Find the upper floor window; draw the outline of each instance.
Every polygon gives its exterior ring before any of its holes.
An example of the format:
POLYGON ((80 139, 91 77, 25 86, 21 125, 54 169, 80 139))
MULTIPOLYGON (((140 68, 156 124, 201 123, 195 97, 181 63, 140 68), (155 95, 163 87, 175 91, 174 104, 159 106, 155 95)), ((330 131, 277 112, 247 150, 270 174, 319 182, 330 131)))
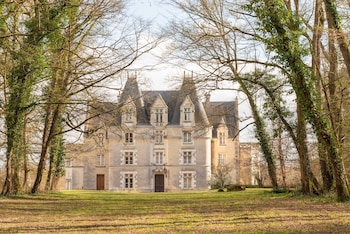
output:
POLYGON ((104 155, 97 155, 97 166, 105 166, 105 160, 104 155))
POLYGON ((226 145, 226 136, 225 132, 220 132, 219 135, 219 144, 222 145, 226 145))
POLYGON ((192 135, 190 131, 184 131, 183 134, 183 143, 192 143, 192 135))
POLYGON ((163 144, 163 131, 155 131, 155 144, 163 144))
POLYGON ((219 154, 218 157, 218 165, 222 166, 225 165, 226 161, 226 155, 224 154, 219 154))
POLYGON ((184 108, 184 121, 190 121, 191 119, 191 108, 184 108))
POLYGON ((163 123, 163 109, 156 109, 155 112, 155 122, 158 123, 163 123))
POLYGON ((192 151, 184 151, 183 154, 183 164, 192 164, 193 160, 192 158, 193 154, 192 156, 192 151))
POLYGON ((159 151, 157 152, 155 152, 155 163, 158 165, 162 165, 164 162, 164 156, 163 152, 159 151))
POLYGON ((132 113, 132 109, 127 109, 124 116, 125 116, 125 121, 128 122, 132 121, 132 117, 133 117, 132 113))
POLYGON ((125 152, 124 155, 124 163, 127 165, 133 165, 134 163, 134 153, 132 152, 125 152))
POLYGON ((98 145, 102 147, 103 145, 104 138, 104 134, 102 133, 98 133, 98 145))
POLYGON ((125 134, 125 143, 130 143, 128 144, 134 143, 134 139, 133 134, 134 133, 128 132, 126 133, 125 134))

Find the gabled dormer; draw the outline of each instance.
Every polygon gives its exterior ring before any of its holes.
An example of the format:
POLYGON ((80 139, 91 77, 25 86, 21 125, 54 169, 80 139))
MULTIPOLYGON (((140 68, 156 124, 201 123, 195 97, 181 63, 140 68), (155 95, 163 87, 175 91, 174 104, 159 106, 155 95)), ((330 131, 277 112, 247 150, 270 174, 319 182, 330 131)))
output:
POLYGON ((150 121, 151 125, 156 126, 166 126, 168 123, 168 107, 161 95, 158 95, 154 102, 153 103, 150 109, 151 114, 150 119, 150 121))
POLYGON ((121 116, 122 124, 125 125, 136 125, 137 121, 137 115, 136 106, 131 97, 129 96, 126 100, 124 104, 121 109, 121 116))
POLYGON ((218 124, 217 131, 218 144, 224 146, 227 144, 228 138, 228 128, 225 121, 224 117, 222 117, 220 123, 218 124))
POLYGON ((180 125, 191 126, 195 124, 195 106, 188 95, 187 95, 180 106, 180 125))

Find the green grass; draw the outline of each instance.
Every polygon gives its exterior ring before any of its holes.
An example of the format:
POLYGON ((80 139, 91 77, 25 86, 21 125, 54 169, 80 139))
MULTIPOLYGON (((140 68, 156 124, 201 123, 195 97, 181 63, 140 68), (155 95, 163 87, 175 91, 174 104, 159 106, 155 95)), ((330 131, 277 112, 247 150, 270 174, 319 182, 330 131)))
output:
POLYGON ((0 198, 0 233, 154 233, 347 233, 350 228, 350 203, 345 204, 315 199, 299 197, 294 197, 290 194, 274 194, 265 189, 248 189, 244 191, 219 193, 214 191, 204 192, 162 193, 123 193, 92 191, 65 191, 58 193, 18 196, 10 199, 0 198))

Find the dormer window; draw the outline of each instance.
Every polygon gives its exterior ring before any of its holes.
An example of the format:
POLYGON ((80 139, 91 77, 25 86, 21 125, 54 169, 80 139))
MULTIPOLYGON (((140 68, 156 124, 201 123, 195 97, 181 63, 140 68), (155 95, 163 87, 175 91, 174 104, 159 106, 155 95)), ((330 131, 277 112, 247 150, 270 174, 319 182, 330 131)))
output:
POLYGON ((222 145, 226 145, 226 133, 224 132, 219 132, 219 144, 222 145))
POLYGON ((124 117, 125 117, 125 121, 128 122, 132 121, 132 115, 133 117, 132 112, 132 111, 133 110, 130 109, 126 110, 124 117))
POLYGON ((191 100, 189 96, 186 96, 180 107, 180 125, 189 126, 194 126, 195 124, 195 106, 191 100))
POLYGON ((150 109, 151 113, 150 123, 154 126, 161 127, 159 126, 164 126, 168 124, 168 108, 165 102, 161 96, 162 95, 158 95, 156 99, 154 101, 150 109))
POLYGON ((191 108, 184 108, 184 121, 191 121, 191 108))
POLYGON ((129 97, 126 102, 124 106, 123 106, 121 110, 121 114, 122 124, 131 125, 135 125, 137 121, 136 111, 136 107, 131 98, 129 97))
POLYGON ((163 109, 156 109, 155 112, 155 122, 159 124, 159 123, 163 123, 163 109))

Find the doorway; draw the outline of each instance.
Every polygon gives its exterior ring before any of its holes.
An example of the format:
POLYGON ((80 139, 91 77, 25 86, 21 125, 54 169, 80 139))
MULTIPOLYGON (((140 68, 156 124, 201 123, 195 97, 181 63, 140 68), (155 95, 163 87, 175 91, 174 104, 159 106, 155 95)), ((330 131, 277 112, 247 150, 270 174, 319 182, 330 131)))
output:
POLYGON ((164 192, 164 175, 162 174, 156 174, 155 177, 155 192, 164 192))
POLYGON ((105 181, 104 174, 97 174, 97 179, 96 177, 97 184, 96 182, 97 188, 97 190, 102 190, 106 189, 104 187, 105 181))

